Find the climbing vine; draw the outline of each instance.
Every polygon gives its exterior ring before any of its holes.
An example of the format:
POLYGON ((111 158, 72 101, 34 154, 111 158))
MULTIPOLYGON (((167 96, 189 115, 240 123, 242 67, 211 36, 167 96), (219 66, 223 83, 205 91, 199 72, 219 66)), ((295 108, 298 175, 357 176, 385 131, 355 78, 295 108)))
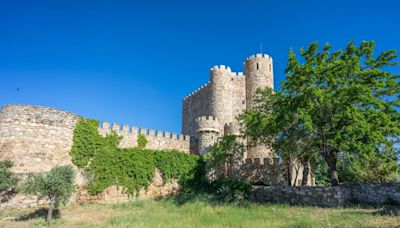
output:
POLYGON ((140 148, 145 148, 148 142, 148 141, 145 135, 141 134, 139 134, 137 140, 139 149, 140 148))
POLYGON ((126 192, 130 194, 136 194, 141 188, 149 186, 154 177, 154 172, 157 167, 162 172, 164 180, 172 179, 176 179, 182 182, 193 178, 196 167, 199 160, 198 156, 187 154, 177 151, 157 151, 145 149, 140 147, 125 149, 121 149, 117 147, 122 137, 118 135, 114 132, 104 137, 99 134, 97 130, 99 122, 95 120, 81 119, 77 124, 74 131, 73 145, 71 151, 72 160, 75 165, 84 170, 87 175, 89 180, 88 191, 92 194, 96 194, 101 192, 111 185, 117 185, 125 187, 126 192))

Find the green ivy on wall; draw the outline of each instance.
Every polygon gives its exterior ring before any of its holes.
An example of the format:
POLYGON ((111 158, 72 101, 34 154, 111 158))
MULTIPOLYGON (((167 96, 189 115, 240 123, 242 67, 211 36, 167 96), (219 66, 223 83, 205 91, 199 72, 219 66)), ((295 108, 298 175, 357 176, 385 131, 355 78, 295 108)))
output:
POLYGON ((145 135, 141 134, 139 134, 137 140, 139 149, 140 148, 145 148, 148 142, 148 141, 145 135))
POLYGON ((77 124, 74 130, 73 145, 71 151, 72 160, 75 165, 84 170, 89 180, 88 191, 92 194, 100 193, 113 184, 125 187, 128 194, 136 194, 141 188, 146 187, 151 183, 154 177, 154 172, 157 167, 163 174, 164 181, 171 179, 176 179, 181 182, 186 181, 194 177, 194 173, 199 161, 199 156, 188 154, 178 151, 157 151, 145 149, 140 147, 125 149, 121 149, 117 147, 122 137, 118 135, 114 132, 104 137, 99 134, 97 130, 99 122, 95 120, 81 119, 77 124))

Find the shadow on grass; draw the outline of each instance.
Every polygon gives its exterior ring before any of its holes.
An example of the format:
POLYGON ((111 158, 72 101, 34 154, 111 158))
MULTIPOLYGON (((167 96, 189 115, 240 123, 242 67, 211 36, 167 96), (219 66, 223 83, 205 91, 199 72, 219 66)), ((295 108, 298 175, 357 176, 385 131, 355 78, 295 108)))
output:
POLYGON ((388 206, 383 206, 382 208, 378 210, 373 212, 372 214, 374 215, 387 216, 400 216, 400 206, 386 205, 388 206))
MULTIPOLYGON (((23 215, 17 218, 16 221, 25 221, 37 218, 42 218, 46 220, 47 216, 48 210, 47 208, 42 208, 35 210, 35 211, 25 215, 23 215)), ((61 217, 60 212, 60 210, 56 209, 54 209, 53 212, 53 219, 57 219, 61 217)))

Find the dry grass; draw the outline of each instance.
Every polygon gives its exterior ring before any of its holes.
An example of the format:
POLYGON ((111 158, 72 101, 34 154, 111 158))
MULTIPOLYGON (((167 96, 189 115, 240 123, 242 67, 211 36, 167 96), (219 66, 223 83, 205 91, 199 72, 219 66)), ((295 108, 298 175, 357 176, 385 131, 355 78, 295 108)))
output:
MULTIPOLYGON (((63 209, 60 217, 49 225, 53 227, 394 227, 400 225, 400 216, 394 215, 399 208, 360 208, 356 207, 348 208, 329 208, 307 207, 272 204, 263 205, 251 204, 239 206, 235 205, 212 205, 202 202, 191 202, 181 205, 177 205, 171 200, 154 201, 150 200, 142 201, 138 200, 126 203, 102 205, 97 204, 75 205, 63 209)), ((24 209, 25 210, 4 211, 0 212, 0 227, 18 227, 47 226, 43 218, 44 210, 24 209), (3 220, 8 217, 14 217, 17 221, 3 220)))

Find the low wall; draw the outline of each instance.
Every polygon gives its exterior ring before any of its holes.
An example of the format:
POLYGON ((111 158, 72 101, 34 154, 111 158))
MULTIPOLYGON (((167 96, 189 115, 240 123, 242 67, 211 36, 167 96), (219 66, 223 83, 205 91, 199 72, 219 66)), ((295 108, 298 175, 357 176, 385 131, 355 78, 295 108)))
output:
POLYGON ((339 186, 319 187, 310 187, 304 186, 300 187, 286 186, 254 186, 251 193, 252 200, 258 202, 265 202, 282 203, 312 205, 334 207, 352 204, 370 204, 374 205, 391 204, 395 204, 400 205, 400 184, 343 184, 339 186))

